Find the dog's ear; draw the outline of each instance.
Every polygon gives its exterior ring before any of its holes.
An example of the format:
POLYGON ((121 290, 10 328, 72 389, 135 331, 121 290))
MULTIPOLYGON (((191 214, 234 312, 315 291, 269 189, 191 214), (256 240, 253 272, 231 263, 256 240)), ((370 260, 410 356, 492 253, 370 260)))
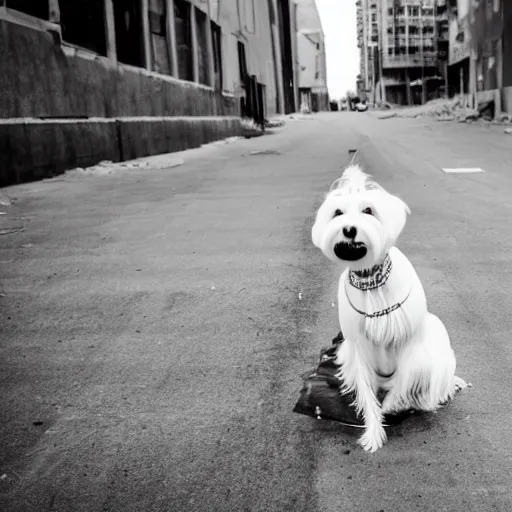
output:
POLYGON ((409 207, 403 200, 396 196, 395 196, 399 203, 401 203, 402 206, 406 213, 406 214, 410 215, 411 213, 411 211, 409 207))
POLYGON ((311 234, 312 232, 312 241, 313 243, 316 247, 321 249, 321 243, 322 229, 323 227, 319 221, 319 217, 318 213, 317 213, 314 224, 313 223, 311 234))
POLYGON ((407 215, 411 213, 411 211, 407 204, 401 199, 396 196, 390 195, 390 205, 391 209, 390 214, 391 214, 392 224, 390 227, 390 236, 394 243, 395 243, 405 226, 407 218, 407 215))

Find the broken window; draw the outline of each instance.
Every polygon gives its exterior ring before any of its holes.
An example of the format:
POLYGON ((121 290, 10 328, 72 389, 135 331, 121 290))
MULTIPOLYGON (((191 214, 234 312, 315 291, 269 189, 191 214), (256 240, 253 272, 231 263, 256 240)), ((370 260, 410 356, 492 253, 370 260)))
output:
POLYGON ((222 39, 221 29, 219 25, 212 21, 211 23, 212 43, 214 63, 214 87, 218 90, 222 90, 223 86, 222 59, 222 50, 221 37, 222 39))
POLYGON ((140 2, 139 0, 113 0, 116 43, 117 58, 119 62, 139 67, 144 67, 144 52, 142 36, 142 20, 140 2))
POLYGON ((198 62, 198 68, 199 74, 198 79, 199 83, 206 85, 210 85, 210 78, 209 59, 208 44, 207 15, 202 11, 196 8, 195 9, 196 30, 197 38, 197 46, 196 51, 198 62))
POLYGON ((106 56, 106 30, 104 18, 104 5, 103 0, 60 0, 59 4, 60 8, 60 16, 62 35, 63 40, 67 42, 93 51, 101 55, 106 56))
POLYGON ((166 16, 166 4, 165 0, 149 0, 149 21, 152 63, 152 69, 158 73, 167 74, 171 74, 169 52, 167 39, 166 16))
POLYGON ((193 81, 194 79, 193 64, 192 43, 191 22, 190 12, 191 7, 189 3, 183 0, 174 0, 176 40, 178 59, 178 66, 179 78, 184 80, 193 81))
POLYGON ((31 0, 6 0, 5 4, 7 8, 13 9, 30 15, 41 19, 48 20, 49 18, 49 7, 48 0, 41 0, 37 1, 31 0))

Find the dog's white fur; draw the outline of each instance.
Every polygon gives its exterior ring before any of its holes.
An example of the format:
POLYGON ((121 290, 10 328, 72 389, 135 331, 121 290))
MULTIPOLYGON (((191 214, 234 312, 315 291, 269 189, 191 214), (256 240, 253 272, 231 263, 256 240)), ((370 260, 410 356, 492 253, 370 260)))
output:
POLYGON ((410 410, 433 411, 452 398, 457 390, 467 386, 463 380, 455 376, 456 361, 447 331, 439 318, 428 311, 426 298, 421 282, 411 263, 395 244, 405 225, 409 208, 402 200, 386 191, 356 165, 347 167, 340 179, 335 181, 317 213, 312 232, 313 243, 332 261, 345 263, 347 267, 340 276, 338 298, 340 327, 346 340, 338 348, 337 361, 341 366, 340 377, 344 385, 342 391, 354 391, 356 397, 354 405, 364 418, 365 430, 359 441, 365 450, 373 452, 382 446, 387 438, 382 422, 384 414, 410 410), (386 283, 378 288, 364 292, 349 284, 349 271, 371 269, 383 261, 387 253, 391 258, 392 270, 386 283), (343 261, 333 252, 337 243, 349 241, 343 232, 343 228, 355 227, 358 231, 354 242, 363 243, 367 250, 366 255, 357 261, 343 261), (386 315, 368 318, 355 311, 354 307, 366 313, 381 311, 405 300, 401 307, 386 315), (377 398, 378 390, 388 391, 381 405, 377 398), (372 210, 371 214, 362 212, 368 207, 372 210))

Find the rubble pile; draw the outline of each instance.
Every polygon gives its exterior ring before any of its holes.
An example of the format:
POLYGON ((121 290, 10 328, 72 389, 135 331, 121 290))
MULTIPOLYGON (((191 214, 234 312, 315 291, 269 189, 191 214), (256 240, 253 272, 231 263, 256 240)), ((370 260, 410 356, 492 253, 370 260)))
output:
POLYGON ((479 104, 478 109, 470 108, 466 106, 464 101, 459 98, 450 100, 440 99, 433 100, 423 105, 390 110, 378 116, 379 119, 387 119, 395 117, 404 118, 416 118, 422 116, 429 116, 439 121, 455 121, 465 123, 475 122, 480 120, 490 122, 497 124, 512 124, 512 116, 505 113, 499 113, 495 116, 494 106, 494 102, 491 101, 479 104))
POLYGON ((242 118, 241 122, 242 132, 243 137, 247 138, 251 138, 256 137, 263 135, 263 127, 258 124, 251 118, 242 118))

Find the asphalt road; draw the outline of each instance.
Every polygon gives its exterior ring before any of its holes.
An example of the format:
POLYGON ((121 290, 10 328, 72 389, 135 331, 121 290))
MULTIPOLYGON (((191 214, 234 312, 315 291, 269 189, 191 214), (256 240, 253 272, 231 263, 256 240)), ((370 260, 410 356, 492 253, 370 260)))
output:
POLYGON ((1 190, 14 201, 11 207, 1 207, 0 226, 0 235, 1 307, 0 382, 0 511, 201 511, 408 512, 415 511, 508 512, 512 509, 511 346, 512 317, 511 140, 501 129, 406 119, 376 120, 371 114, 333 113, 292 121, 272 135, 194 150, 153 160, 157 168, 118 169, 107 175, 73 173, 56 179, 1 190), (374 454, 364 453, 356 443, 358 431, 291 413, 302 383, 300 375, 316 363, 319 351, 337 334, 336 291, 339 272, 310 242, 310 226, 323 195, 348 160, 348 149, 360 147, 364 165, 383 185, 404 198, 413 211, 399 244, 420 273, 431 309, 446 322, 458 359, 458 374, 474 385, 438 414, 414 417, 389 430, 389 444, 374 454), (440 167, 467 166, 485 168, 485 174, 445 175, 440 167), (180 158, 185 160, 181 167, 159 168, 180 158))

